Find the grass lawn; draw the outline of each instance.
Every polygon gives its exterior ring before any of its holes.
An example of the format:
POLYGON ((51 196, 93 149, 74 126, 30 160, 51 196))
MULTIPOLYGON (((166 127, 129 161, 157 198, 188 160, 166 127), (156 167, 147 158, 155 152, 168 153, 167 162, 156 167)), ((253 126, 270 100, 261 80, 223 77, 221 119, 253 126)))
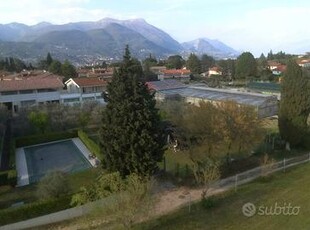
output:
POLYGON ((310 224, 310 220, 309 216, 310 212, 310 164, 306 164, 291 169, 284 173, 282 172, 275 174, 269 178, 261 178, 251 183, 245 185, 239 188, 238 192, 230 191, 216 198, 216 206, 209 209, 203 209, 200 203, 194 205, 190 214, 187 207, 177 211, 169 215, 136 226, 135 229, 202 229, 200 230, 213 229, 247 230, 249 229, 253 230, 284 229, 309 229, 310 224), (300 211, 298 215, 294 216, 287 216, 283 215, 273 216, 267 216, 255 215, 252 217, 245 217, 242 212, 242 206, 248 202, 253 203, 257 208, 261 206, 268 207, 274 207, 276 202, 281 206, 291 203, 291 206, 300 206, 300 211))

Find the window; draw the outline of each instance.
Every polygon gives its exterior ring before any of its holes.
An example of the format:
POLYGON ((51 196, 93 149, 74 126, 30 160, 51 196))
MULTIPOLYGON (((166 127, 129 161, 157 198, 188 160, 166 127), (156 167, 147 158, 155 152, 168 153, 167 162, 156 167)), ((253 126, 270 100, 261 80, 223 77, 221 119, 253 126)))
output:
POLYGON ((33 90, 22 90, 18 92, 21 94, 32 94, 33 92, 33 90))
POLYGON ((16 91, 5 91, 7 92, 2 92, 1 95, 15 95, 19 93, 16 91))
POLYGON ((80 101, 79 98, 70 98, 68 99, 64 99, 64 103, 80 102, 78 101, 80 101))

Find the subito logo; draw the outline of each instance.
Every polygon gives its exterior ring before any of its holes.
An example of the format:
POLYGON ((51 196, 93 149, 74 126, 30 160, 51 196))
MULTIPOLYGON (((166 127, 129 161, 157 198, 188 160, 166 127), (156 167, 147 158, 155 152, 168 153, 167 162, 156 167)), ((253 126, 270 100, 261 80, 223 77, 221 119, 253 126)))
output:
POLYGON ((256 206, 252 203, 249 202, 249 203, 244 204, 242 207, 242 211, 243 215, 247 217, 251 217, 255 215, 256 213, 256 206))

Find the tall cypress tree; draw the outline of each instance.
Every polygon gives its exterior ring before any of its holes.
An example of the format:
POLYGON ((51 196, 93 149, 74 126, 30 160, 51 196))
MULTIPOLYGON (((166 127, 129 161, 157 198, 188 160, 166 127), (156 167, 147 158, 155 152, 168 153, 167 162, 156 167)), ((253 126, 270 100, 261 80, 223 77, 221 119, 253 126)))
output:
POLYGON ((286 142, 293 146, 299 145, 302 141, 305 134, 307 130, 307 119, 309 115, 310 109, 310 99, 309 80, 307 76, 303 70, 298 66, 294 60, 290 60, 287 65, 287 69, 285 75, 284 73, 283 81, 281 85, 281 97, 279 115, 279 128, 281 136, 286 142))
POLYGON ((127 45, 123 61, 119 70, 115 70, 112 80, 107 87, 108 95, 108 103, 102 115, 102 126, 100 132, 100 143, 102 151, 104 155, 104 163, 109 171, 118 171, 124 176, 133 173, 137 173, 143 176, 148 176, 154 173, 157 168, 157 162, 161 160, 164 150, 164 140, 157 109, 155 107, 155 99, 149 92, 145 84, 141 82, 143 71, 140 63, 131 58, 128 46, 127 45))

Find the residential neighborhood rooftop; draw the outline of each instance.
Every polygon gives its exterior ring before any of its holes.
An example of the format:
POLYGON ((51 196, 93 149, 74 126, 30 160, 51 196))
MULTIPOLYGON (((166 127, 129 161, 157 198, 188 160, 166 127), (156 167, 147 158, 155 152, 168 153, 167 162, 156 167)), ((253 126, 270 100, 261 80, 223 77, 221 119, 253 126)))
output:
POLYGON ((83 87, 98 86, 105 86, 107 85, 107 81, 99 78, 97 77, 84 77, 82 78, 70 78, 66 83, 71 80, 75 82, 79 87, 83 87))
POLYGON ((0 81, 0 92, 14 91, 23 90, 45 89, 54 88, 63 88, 64 86, 61 79, 57 77, 48 77, 44 78, 27 78, 20 80, 4 80, 0 81))
POLYGON ((170 79, 162 81, 151 81, 146 83, 146 84, 150 90, 154 90, 156 91, 170 89, 183 88, 187 87, 186 85, 181 82, 177 80, 172 79, 168 80, 170 79))

